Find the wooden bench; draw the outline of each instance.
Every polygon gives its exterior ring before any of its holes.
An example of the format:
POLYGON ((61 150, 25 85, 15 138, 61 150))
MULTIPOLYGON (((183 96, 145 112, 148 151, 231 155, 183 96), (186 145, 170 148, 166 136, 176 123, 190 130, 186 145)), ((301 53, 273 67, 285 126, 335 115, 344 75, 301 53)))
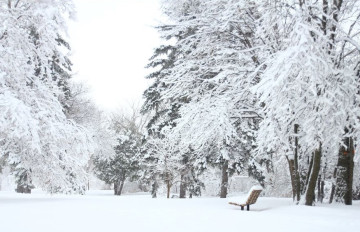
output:
POLYGON ((229 202, 229 204, 239 206, 241 207, 241 210, 244 210, 244 207, 247 206, 247 211, 251 210, 250 209, 250 205, 255 204, 259 196, 262 191, 262 187, 258 186, 255 186, 251 188, 248 194, 247 198, 245 198, 241 200, 231 199, 230 197, 229 202))

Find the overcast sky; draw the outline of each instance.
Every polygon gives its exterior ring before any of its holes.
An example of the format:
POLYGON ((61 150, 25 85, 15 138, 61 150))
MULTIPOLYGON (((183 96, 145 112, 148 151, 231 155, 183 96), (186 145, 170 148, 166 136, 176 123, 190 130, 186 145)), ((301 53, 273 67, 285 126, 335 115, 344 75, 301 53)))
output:
POLYGON ((72 59, 74 64, 75 80, 84 80, 91 89, 91 95, 95 101, 102 109, 111 110, 125 106, 132 102, 141 100, 143 92, 150 83, 144 78, 149 71, 144 68, 153 52, 153 49, 160 44, 160 40, 157 31, 152 27, 160 23, 160 19, 159 0, 74 0, 77 8, 77 19, 69 24, 69 36, 73 52, 72 59))

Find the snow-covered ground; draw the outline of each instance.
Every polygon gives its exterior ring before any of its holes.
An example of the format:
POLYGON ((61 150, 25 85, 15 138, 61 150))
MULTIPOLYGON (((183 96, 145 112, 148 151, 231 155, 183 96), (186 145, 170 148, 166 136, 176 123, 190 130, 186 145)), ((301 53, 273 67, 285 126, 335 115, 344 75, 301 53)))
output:
POLYGON ((319 205, 315 207, 297 206, 293 204, 291 199, 270 198, 260 197, 257 203, 251 207, 251 211, 242 211, 237 207, 227 204, 227 199, 211 198, 175 199, 169 199, 161 198, 153 199, 148 195, 142 194, 126 195, 117 197, 112 195, 112 191, 93 191, 84 196, 68 196, 58 195, 52 196, 36 192, 31 195, 24 195, 7 192, 0 192, 0 232, 7 232, 119 232, 123 231, 170 232, 180 231, 189 232, 258 231, 295 232, 314 231, 318 232, 347 231, 351 232, 360 231, 360 202, 355 202, 353 206, 335 205, 319 205))

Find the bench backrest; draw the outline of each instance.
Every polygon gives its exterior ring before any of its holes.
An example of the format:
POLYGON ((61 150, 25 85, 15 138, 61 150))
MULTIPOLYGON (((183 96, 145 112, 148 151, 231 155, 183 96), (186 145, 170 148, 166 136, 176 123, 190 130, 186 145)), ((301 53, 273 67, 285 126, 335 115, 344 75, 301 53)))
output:
POLYGON ((252 190, 252 191, 247 200, 246 204, 248 205, 256 203, 257 200, 259 196, 262 191, 263 190, 252 190))

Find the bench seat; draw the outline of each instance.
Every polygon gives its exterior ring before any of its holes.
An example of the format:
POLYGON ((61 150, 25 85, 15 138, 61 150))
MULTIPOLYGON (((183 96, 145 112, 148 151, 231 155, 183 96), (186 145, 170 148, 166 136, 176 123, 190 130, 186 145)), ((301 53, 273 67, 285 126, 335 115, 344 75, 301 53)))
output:
POLYGON ((255 204, 259 196, 263 189, 261 186, 253 186, 246 197, 236 197, 230 198, 228 199, 228 203, 232 205, 239 206, 240 206, 242 211, 243 210, 246 205, 247 207, 248 212, 250 209, 250 205, 255 204))

